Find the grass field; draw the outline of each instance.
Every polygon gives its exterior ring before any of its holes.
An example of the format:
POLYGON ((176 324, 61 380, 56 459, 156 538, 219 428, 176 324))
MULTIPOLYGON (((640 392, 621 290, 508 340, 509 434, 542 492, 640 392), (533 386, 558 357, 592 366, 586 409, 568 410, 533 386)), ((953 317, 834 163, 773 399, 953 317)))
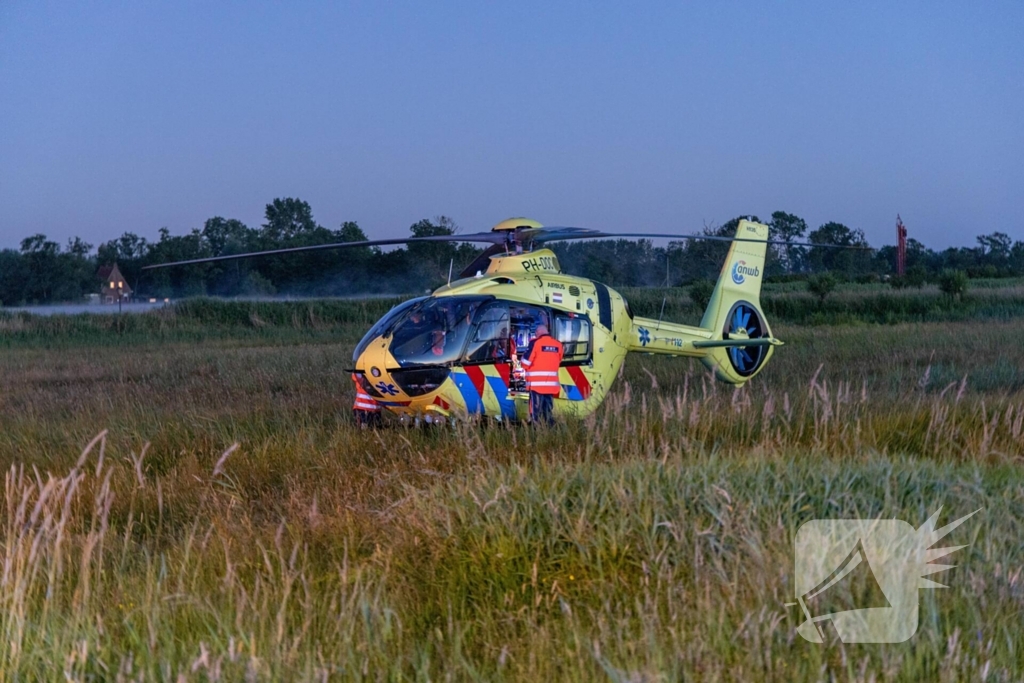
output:
MULTIPOLYGON (((786 341, 764 373, 739 391, 710 381, 696 362, 633 355, 607 404, 593 418, 547 430, 509 427, 358 431, 351 422, 352 387, 346 372, 356 340, 392 301, 243 304, 191 301, 171 310, 122 318, 0 316, 0 462, 7 471, 4 506, 0 507, 0 680, 351 680, 1019 680, 1024 678, 1024 344, 1024 296, 1014 284, 976 291, 960 307, 932 292, 899 293, 879 303, 880 290, 849 288, 822 306, 798 292, 775 292, 775 334, 786 341), (921 592, 921 631, 906 644, 815 646, 795 634, 803 614, 793 606, 793 542, 800 524, 814 518, 897 517, 918 526, 941 505, 943 523, 981 507, 981 511, 948 538, 958 567, 935 577, 950 588, 921 592)), ((658 315, 663 292, 629 292, 636 314, 658 315)), ((696 315, 684 294, 673 292, 665 318, 696 315)))

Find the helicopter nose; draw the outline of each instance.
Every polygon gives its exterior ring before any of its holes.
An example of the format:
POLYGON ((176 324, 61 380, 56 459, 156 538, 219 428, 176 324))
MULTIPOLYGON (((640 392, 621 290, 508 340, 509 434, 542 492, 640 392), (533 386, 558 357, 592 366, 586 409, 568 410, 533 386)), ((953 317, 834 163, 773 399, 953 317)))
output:
POLYGON ((431 410, 436 398, 435 392, 439 391, 451 375, 451 370, 448 366, 428 365, 419 365, 411 367, 403 367, 390 352, 390 338, 372 342, 357 359, 355 364, 356 372, 362 372, 367 382, 369 391, 374 398, 388 407, 401 410, 402 408, 431 410))
POLYGON ((402 390, 390 375, 388 368, 396 365, 390 355, 387 340, 380 337, 369 344, 356 361, 355 366, 357 371, 362 371, 371 389, 377 394, 376 398, 386 401, 404 398, 402 390))

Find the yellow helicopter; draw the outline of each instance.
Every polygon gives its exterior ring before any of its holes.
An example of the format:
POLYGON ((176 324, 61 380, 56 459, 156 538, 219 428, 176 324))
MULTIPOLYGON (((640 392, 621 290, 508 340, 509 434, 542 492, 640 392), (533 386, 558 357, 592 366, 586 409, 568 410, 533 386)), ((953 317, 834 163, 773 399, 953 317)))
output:
POLYGON ((629 352, 698 358, 722 381, 740 386, 761 371, 781 342, 773 336, 759 302, 767 247, 771 243, 768 225, 740 219, 735 237, 606 232, 575 227, 545 227, 533 220, 512 217, 481 233, 339 243, 190 260, 147 267, 153 268, 293 252, 434 241, 491 243, 490 247, 455 279, 426 296, 405 301, 392 309, 368 331, 355 348, 353 376, 365 401, 408 419, 439 423, 458 417, 475 416, 514 421, 528 420, 529 402, 522 370, 522 355, 542 325, 562 344, 564 355, 558 371, 559 394, 552 402, 555 416, 584 417, 594 412, 605 398, 629 352), (710 239, 732 243, 699 327, 633 316, 626 299, 604 284, 563 273, 554 252, 542 246, 551 241, 614 237, 688 239, 710 239))

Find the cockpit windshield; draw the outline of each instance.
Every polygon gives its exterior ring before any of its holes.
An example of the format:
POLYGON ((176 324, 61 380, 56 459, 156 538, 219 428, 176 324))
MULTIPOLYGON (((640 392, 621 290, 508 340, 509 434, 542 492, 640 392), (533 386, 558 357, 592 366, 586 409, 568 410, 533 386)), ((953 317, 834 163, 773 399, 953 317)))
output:
POLYGON ((478 309, 493 297, 443 297, 426 299, 409 308, 393 328, 390 350, 400 366, 451 364, 461 358, 478 309))
POLYGON ((369 344, 375 339, 388 332, 395 324, 400 319, 402 314, 418 303, 424 301, 427 297, 418 297, 404 302, 394 307, 367 332, 355 348, 353 355, 353 362, 356 363, 369 344))

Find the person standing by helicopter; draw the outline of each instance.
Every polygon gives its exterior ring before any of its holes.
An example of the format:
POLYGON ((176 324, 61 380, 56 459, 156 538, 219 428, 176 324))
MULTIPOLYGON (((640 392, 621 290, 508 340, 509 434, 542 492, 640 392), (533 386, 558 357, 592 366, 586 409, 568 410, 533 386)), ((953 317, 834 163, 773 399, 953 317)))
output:
POLYGON ((355 385, 356 395, 353 407, 353 414, 356 424, 362 429, 369 427, 378 427, 381 423, 381 407, 364 388, 362 383, 358 374, 353 373, 352 378, 355 385))
POLYGON ((536 329, 536 336, 525 353, 522 363, 525 369, 527 387, 530 393, 530 421, 535 424, 543 423, 550 426, 554 423, 553 412, 553 398, 560 394, 559 370, 563 357, 563 345, 550 335, 546 324, 540 322, 536 329))

